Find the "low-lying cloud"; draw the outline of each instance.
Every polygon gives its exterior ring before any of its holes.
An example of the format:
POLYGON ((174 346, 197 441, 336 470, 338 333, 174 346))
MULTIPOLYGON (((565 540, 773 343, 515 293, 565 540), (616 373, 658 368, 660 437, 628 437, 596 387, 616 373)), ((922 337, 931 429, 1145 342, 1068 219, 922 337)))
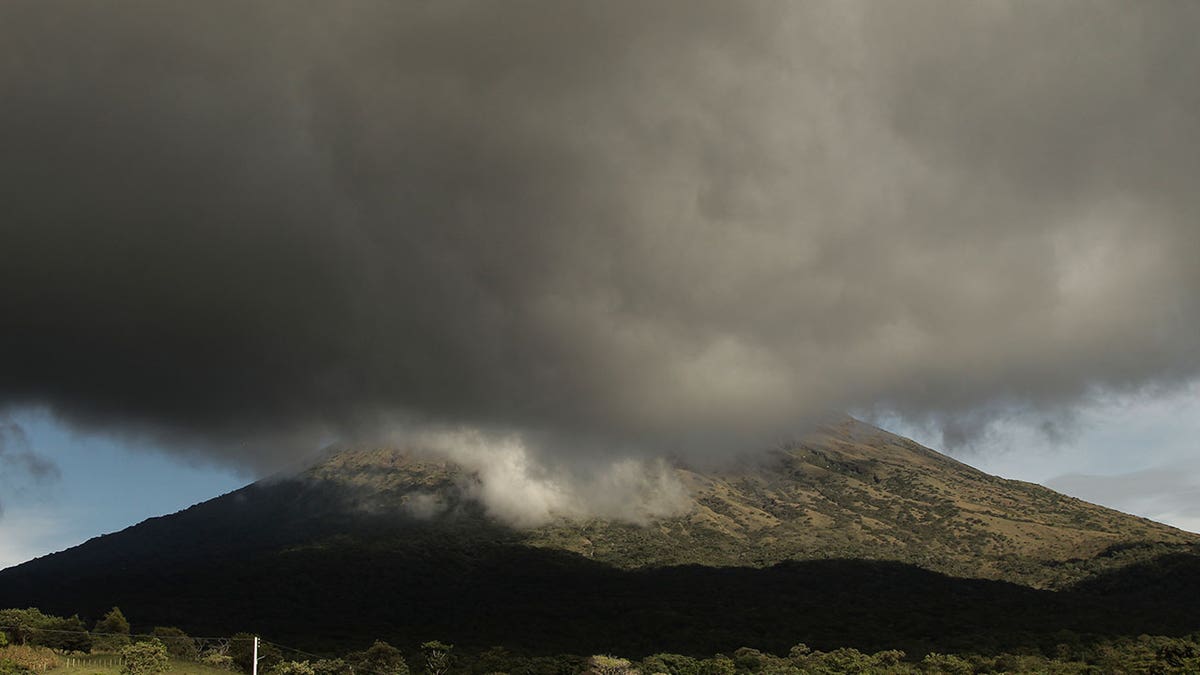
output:
MULTIPOLYGON (((559 518, 598 518, 640 524, 659 518, 684 514, 692 507, 688 492, 665 459, 601 457, 589 462, 578 458, 572 462, 556 462, 538 453, 519 436, 492 437, 475 430, 426 432, 408 440, 408 444, 449 459, 466 469, 471 478, 460 487, 464 496, 478 501, 492 517, 516 527, 535 527, 559 518)), ((437 495, 417 495, 408 501, 409 511, 420 518, 436 514, 443 506, 437 495)))
MULTIPOLYGON (((965 443, 995 416, 1034 415, 1052 424, 1096 393, 1174 387, 1200 371, 1200 191, 1200 88, 1195 87, 1200 6, 1188 3, 1073 3, 515 2, 129 2, 115 5, 40 1, 0 6, 0 185, 0 406, 44 406, 79 429, 148 435, 170 448, 264 470, 328 440, 451 427, 538 443, 552 458, 722 452, 771 443, 828 410, 879 411, 941 426, 949 443, 965 443)), ((500 442, 485 470, 529 489, 531 516, 570 507, 558 478, 543 480, 500 442)))

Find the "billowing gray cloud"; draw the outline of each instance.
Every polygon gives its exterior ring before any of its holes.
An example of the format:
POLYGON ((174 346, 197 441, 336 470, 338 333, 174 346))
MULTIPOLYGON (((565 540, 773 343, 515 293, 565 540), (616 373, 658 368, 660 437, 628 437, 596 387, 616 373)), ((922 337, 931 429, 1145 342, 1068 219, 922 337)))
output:
POLYGON ((1200 370, 1200 192, 1200 89, 1194 86, 1200 6, 1184 3, 994 3, 462 2, 130 2, 119 5, 13 1, 0 6, 0 185, 0 373, 0 405, 45 405, 79 427, 152 433, 239 462, 268 467, 280 459, 273 451, 402 424, 521 432, 551 447, 718 451, 771 441, 826 410, 877 410, 943 426, 948 442, 962 442, 998 415, 1035 415, 1049 424, 1096 392, 1175 386, 1200 370))

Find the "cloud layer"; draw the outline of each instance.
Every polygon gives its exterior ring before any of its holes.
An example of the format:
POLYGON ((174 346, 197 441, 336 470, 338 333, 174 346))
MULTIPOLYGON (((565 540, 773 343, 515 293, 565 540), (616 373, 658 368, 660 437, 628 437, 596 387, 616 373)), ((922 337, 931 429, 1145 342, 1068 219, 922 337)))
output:
POLYGON ((1200 89, 1194 86, 1200 7, 1185 3, 987 3, 470 2, 130 2, 117 6, 15 1, 0 6, 0 183, 8 188, 0 206, 0 406, 43 405, 80 428, 152 435, 175 447, 258 468, 277 466, 293 449, 393 428, 460 428, 521 434, 549 452, 721 452, 770 442, 829 410, 878 410, 942 426, 948 443, 963 442, 997 415, 1062 416, 1095 392, 1176 386, 1200 370, 1200 192, 1200 89))

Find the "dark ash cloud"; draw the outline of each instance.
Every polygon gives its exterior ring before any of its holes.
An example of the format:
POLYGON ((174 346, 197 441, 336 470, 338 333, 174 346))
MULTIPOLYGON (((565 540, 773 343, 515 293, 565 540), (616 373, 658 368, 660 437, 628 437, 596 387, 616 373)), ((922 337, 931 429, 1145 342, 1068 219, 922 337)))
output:
POLYGON ((949 442, 964 442, 997 415, 1061 416, 1096 392, 1174 386, 1200 371, 1200 192, 1200 89, 1194 86, 1200 7, 1184 3, 963 4, 959 3, 464 2, 128 2, 119 6, 17 1, 0 6, 0 322, 0 406, 43 405, 81 428, 148 434, 243 465, 276 466, 287 449, 404 424, 514 431, 583 448, 727 450, 791 434, 804 419, 835 409, 878 410, 944 426, 949 442))

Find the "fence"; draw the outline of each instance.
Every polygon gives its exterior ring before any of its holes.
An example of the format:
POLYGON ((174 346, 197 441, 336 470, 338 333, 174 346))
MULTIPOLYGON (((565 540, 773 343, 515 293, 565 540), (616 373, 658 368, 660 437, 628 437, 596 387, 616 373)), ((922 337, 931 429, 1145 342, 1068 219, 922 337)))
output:
POLYGON ((125 660, 120 656, 113 654, 99 654, 99 655, 59 657, 66 667, 89 667, 112 668, 124 666, 125 660))

